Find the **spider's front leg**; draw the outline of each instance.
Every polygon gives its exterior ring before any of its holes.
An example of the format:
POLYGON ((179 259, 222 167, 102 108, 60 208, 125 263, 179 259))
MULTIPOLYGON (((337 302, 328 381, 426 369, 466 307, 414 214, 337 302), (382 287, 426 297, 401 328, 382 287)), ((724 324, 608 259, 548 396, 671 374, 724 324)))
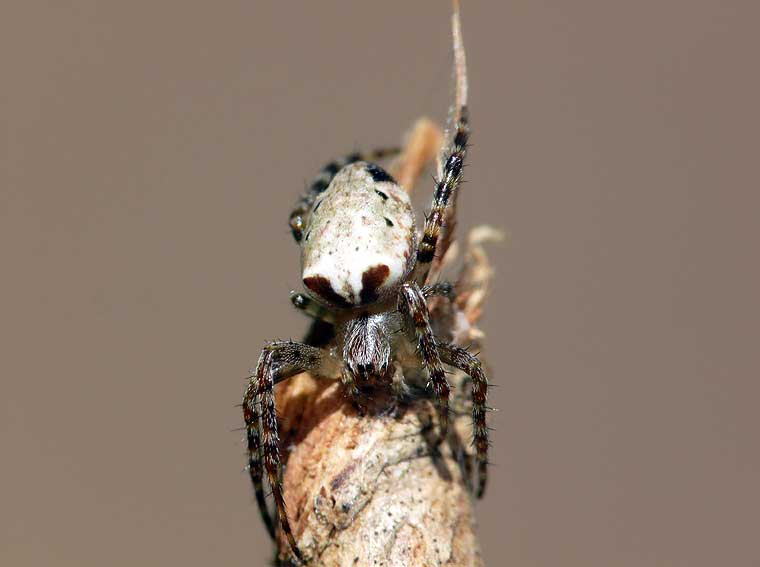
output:
POLYGON ((302 555, 296 544, 287 516, 280 477, 281 465, 278 430, 274 391, 275 384, 305 370, 315 375, 330 376, 334 371, 330 355, 318 348, 290 341, 277 341, 264 346, 254 374, 250 376, 242 404, 247 436, 249 459, 249 471, 262 517, 270 535, 274 537, 274 523, 267 507, 263 487, 263 470, 265 469, 282 530, 295 556, 302 561, 302 555))
POLYGON ((450 388, 442 365, 436 340, 429 321, 429 313, 423 292, 415 282, 405 283, 401 288, 399 299, 399 310, 412 325, 417 341, 417 349, 423 364, 429 375, 429 385, 435 394, 438 407, 440 427, 440 440, 445 439, 448 427, 448 412, 450 388))
POLYGON ((335 322, 335 313, 324 306, 317 302, 306 294, 294 291, 291 291, 290 298, 292 305, 312 319, 333 323, 335 322))

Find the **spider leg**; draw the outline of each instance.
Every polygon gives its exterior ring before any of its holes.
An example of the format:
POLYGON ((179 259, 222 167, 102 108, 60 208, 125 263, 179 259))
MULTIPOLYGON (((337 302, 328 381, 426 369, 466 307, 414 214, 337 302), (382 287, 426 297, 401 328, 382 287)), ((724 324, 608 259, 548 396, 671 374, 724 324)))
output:
POLYGON ((473 440, 476 450, 476 457, 478 465, 478 485, 476 494, 479 499, 484 493, 487 481, 487 468, 488 462, 487 455, 489 444, 487 427, 486 422, 488 381, 479 359, 463 348, 452 344, 438 343, 438 350, 441 359, 444 363, 457 368, 466 373, 472 379, 472 402, 473 440))
POLYGON ((274 537, 274 525, 265 501, 262 478, 264 469, 271 488, 277 515, 280 521, 281 528, 295 556, 302 561, 302 556, 295 541, 287 516, 280 477, 281 467, 278 430, 274 391, 274 385, 281 381, 301 372, 308 371, 316 375, 329 375, 329 356, 323 351, 315 347, 289 341, 276 341, 265 346, 259 359, 255 373, 251 376, 243 398, 243 410, 248 442, 249 471, 262 517, 269 533, 274 537))
POLYGON ((289 223, 295 242, 300 242, 303 236, 303 231, 306 224, 308 214, 318 195, 325 191, 336 174, 347 165, 359 161, 373 162, 378 160, 396 155, 401 152, 399 148, 388 148, 386 149, 378 149, 367 152, 358 152, 350 154, 338 160, 333 161, 325 165, 320 172, 314 179, 305 194, 300 197, 290 214, 289 223))
MULTIPOLYGON (((414 280, 421 284, 425 283, 436 257, 442 257, 452 241, 455 222, 455 211, 470 132, 468 106, 468 85, 466 67, 466 60, 462 36, 458 1, 455 1, 452 17, 452 29, 454 60, 454 72, 456 80, 455 112, 453 118, 455 125, 455 132, 442 166, 439 170, 431 211, 427 217, 422 238, 417 248, 417 262, 414 273, 414 280)), ((440 258, 435 264, 433 271, 437 272, 440 267, 440 258)))
POLYGON ((335 323, 335 314, 324 306, 320 304, 306 294, 294 291, 290 291, 290 300, 294 307, 313 319, 330 323, 335 323))
POLYGON ((431 264, 435 257, 439 238, 448 213, 447 209, 453 201, 462 179, 462 171, 466 154, 470 130, 469 129, 467 107, 463 106, 460 110, 460 117, 457 122, 456 131, 448 156, 444 163, 442 174, 436 185, 431 211, 426 219, 423 235, 417 249, 417 263, 415 267, 414 278, 418 283, 425 283, 431 264))
POLYGON ((431 328, 427 306, 423 292, 415 282, 404 284, 401 288, 399 302, 399 311, 412 323, 417 343, 417 350, 429 375, 429 381, 428 386, 432 388, 437 400, 440 426, 440 436, 442 440, 446 437, 448 426, 448 409, 450 388, 440 358, 436 339, 431 328))
POLYGON ((251 376, 242 403, 244 419, 246 426, 246 431, 248 455, 248 470, 254 489, 256 499, 262 520, 271 538, 275 539, 275 529, 273 520, 266 502, 263 484, 263 467, 261 459, 261 445, 260 414, 259 410, 261 402, 254 383, 255 376, 251 376))
POLYGON ((455 289, 455 284, 445 281, 422 287, 422 292, 426 299, 430 297, 437 296, 445 297, 450 299, 454 299, 456 294, 455 289))

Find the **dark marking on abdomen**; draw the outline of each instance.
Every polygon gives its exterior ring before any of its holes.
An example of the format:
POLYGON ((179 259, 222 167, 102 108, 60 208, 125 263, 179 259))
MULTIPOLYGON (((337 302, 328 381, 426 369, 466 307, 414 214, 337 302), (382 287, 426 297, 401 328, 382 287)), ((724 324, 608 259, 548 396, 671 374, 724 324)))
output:
POLYGON ((304 285, 318 296, 339 307, 351 307, 348 301, 334 290, 329 280, 323 276, 311 276, 303 279, 304 285))
POLYGON ((393 177, 386 171, 381 167, 375 164, 367 164, 366 170, 372 177, 375 182, 387 182, 396 183, 393 177))
POLYGON ((366 304, 377 300, 379 296, 378 289, 385 281, 388 277, 390 273, 390 268, 384 264, 379 264, 364 271, 362 275, 362 288, 360 294, 361 303, 366 304))

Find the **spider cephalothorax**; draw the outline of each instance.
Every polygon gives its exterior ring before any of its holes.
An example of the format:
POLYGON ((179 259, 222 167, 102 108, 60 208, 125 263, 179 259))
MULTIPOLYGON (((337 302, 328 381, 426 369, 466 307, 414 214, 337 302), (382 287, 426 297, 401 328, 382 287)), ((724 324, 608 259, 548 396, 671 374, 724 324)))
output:
POLYGON ((328 349, 305 343, 276 341, 265 346, 242 402, 248 442, 250 474, 265 524, 274 537, 275 524, 266 505, 263 487, 264 474, 271 488, 280 526, 296 558, 302 558, 286 514, 280 478, 281 461, 274 393, 275 384, 305 370, 317 377, 342 380, 347 392, 359 403, 364 388, 388 386, 399 374, 402 380, 422 371, 437 402, 441 438, 445 437, 448 424, 449 387, 443 365, 459 369, 471 377, 473 430, 478 466, 477 495, 483 494, 486 482, 488 438, 485 420, 487 381, 479 360, 461 347, 441 341, 433 333, 426 299, 432 295, 451 295, 450 284, 425 285, 447 215, 460 185, 469 136, 463 54, 456 17, 454 35, 458 69, 457 104, 454 132, 436 184, 431 212, 426 218, 422 235, 418 238, 413 210, 407 192, 375 161, 394 154, 396 150, 381 150, 365 154, 354 154, 325 166, 291 213, 290 224, 294 238, 301 245, 302 279, 308 295, 294 294, 293 304, 331 327, 332 340, 328 349))

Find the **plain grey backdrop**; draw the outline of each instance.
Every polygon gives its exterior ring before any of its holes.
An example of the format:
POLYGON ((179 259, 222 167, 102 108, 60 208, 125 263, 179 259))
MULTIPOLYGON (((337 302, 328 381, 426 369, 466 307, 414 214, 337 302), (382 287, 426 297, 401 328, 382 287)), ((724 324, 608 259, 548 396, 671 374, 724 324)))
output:
MULTIPOLYGON (((270 549, 244 474, 239 409, 245 375, 266 339, 301 336, 306 321, 289 306, 288 291, 299 285, 298 254, 285 226, 290 205, 323 162, 356 148, 393 144, 421 114, 443 119, 451 99, 448 1, 322 2, 3 1, 0 16, 0 174, 0 381, 0 564, 17 566, 264 565, 270 549)), ((758 3, 737 1, 463 1, 463 23, 470 68, 473 146, 460 206, 462 228, 488 222, 510 230, 513 244, 491 249, 498 276, 484 324, 494 383, 494 465, 488 497, 476 507, 484 556, 491 566, 750 566, 760 564, 759 356, 758 179, 758 3)), ((415 194, 426 203, 432 190, 428 182, 415 194)))

